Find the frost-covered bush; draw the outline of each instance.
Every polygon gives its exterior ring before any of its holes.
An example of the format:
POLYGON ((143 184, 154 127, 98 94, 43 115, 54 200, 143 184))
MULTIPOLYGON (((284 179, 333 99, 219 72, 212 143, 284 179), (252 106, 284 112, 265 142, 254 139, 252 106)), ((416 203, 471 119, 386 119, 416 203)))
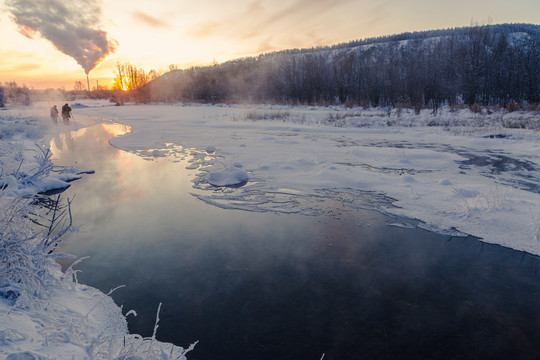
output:
POLYGON ((46 289, 48 285, 56 284, 56 278, 52 275, 58 270, 58 266, 54 261, 55 255, 51 254, 58 239, 51 238, 50 234, 42 234, 33 232, 30 225, 29 214, 33 206, 30 199, 18 198, 10 200, 0 197, 0 254, 0 296, 14 300, 22 296, 26 298, 46 298, 46 289))
POLYGON ((31 104, 30 95, 30 89, 25 85, 19 86, 16 82, 13 81, 4 83, 4 87, 3 94, 4 92, 5 101, 13 105, 21 105, 28 106, 31 104))
POLYGON ((126 335, 117 335, 100 337, 95 340, 90 347, 89 352, 93 359, 98 360, 112 359, 117 360, 129 359, 134 360, 143 360, 147 359, 164 360, 185 360, 187 353, 193 350, 197 342, 193 343, 186 349, 170 343, 164 343, 156 340, 155 336, 146 338, 133 334, 126 335))
POLYGON ((35 230, 30 218, 32 210, 36 206, 31 198, 18 198, 10 199, 0 195, 0 296, 13 300, 21 298, 26 300, 47 298, 47 286, 57 285, 59 266, 55 261, 56 257, 68 255, 60 255, 52 253, 59 240, 71 226, 69 211, 65 209, 60 213, 54 211, 48 228, 40 232, 35 230))
POLYGON ((59 209, 60 196, 53 204, 54 208, 51 212, 48 225, 39 231, 31 218, 36 206, 36 197, 34 185, 48 176, 52 168, 49 151, 41 150, 35 157, 35 161, 27 165, 21 160, 16 169, 3 168, 0 174, 0 296, 13 300, 22 298, 36 298, 40 299, 46 297, 46 286, 55 284, 58 278, 52 275, 60 269, 54 260, 58 255, 51 253, 59 240, 71 227, 71 216, 69 210, 69 201, 67 208, 59 209))
POLYGON ((13 137, 14 135, 19 134, 26 138, 38 138, 42 134, 43 130, 43 125, 40 125, 35 119, 25 118, 17 114, 14 114, 10 111, 2 111, 0 114, 0 139, 8 139, 13 137))
POLYGON ((2 162, 3 167, 0 173, 0 187, 1 191, 0 196, 9 198, 24 197, 32 197, 32 196, 50 189, 61 187, 59 181, 49 176, 53 168, 53 164, 50 160, 51 154, 49 149, 43 149, 38 146, 34 157, 34 161, 30 162, 25 161, 23 153, 14 154, 18 161, 2 162))

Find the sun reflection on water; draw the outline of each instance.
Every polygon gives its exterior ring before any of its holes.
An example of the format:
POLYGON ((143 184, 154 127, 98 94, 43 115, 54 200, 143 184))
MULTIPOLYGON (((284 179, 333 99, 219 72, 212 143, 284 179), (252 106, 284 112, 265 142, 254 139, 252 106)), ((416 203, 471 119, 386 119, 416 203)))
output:
POLYGON ((101 124, 101 125, 105 131, 115 137, 124 135, 130 132, 131 132, 131 127, 129 126, 117 123, 113 123, 111 124, 101 124))

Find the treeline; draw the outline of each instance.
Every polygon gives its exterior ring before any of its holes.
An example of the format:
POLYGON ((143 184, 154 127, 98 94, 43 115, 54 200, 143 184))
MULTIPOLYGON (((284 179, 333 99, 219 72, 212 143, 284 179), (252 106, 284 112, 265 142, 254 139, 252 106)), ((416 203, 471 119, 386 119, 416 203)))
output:
POLYGON ((118 96, 118 91, 114 90, 98 89, 94 88, 92 91, 82 90, 73 90, 53 89, 51 88, 43 90, 31 89, 24 84, 20 85, 13 81, 9 82, 0 83, 0 108, 10 105, 11 106, 28 106, 37 101, 46 101, 57 100, 74 101, 80 99, 113 99, 118 96))
POLYGON ((0 107, 4 107, 8 103, 15 105, 29 105, 31 102, 31 90, 25 85, 20 86, 16 82, 12 81, 10 82, 0 83, 0 107))
POLYGON ((159 101, 174 102, 237 102, 315 104, 347 104, 365 106, 408 106, 418 109, 456 103, 508 106, 512 104, 536 103, 540 102, 540 26, 523 24, 505 24, 396 35, 367 42, 351 42, 348 47, 342 44, 327 48, 286 51, 231 61, 220 65, 172 71, 144 85, 138 91, 144 95, 137 98, 139 102, 159 101))

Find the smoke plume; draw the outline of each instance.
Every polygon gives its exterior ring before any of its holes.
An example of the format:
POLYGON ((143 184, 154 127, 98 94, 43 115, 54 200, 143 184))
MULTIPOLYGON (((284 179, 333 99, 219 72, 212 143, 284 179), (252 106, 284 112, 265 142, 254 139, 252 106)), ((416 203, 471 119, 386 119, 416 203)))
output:
POLYGON ((80 64, 87 74, 93 69, 108 55, 114 52, 118 45, 115 40, 109 40, 105 31, 99 29, 101 22, 101 9, 97 0, 7 0, 6 4, 16 24, 20 33, 30 38, 41 37, 48 40, 61 52, 74 58, 80 64))

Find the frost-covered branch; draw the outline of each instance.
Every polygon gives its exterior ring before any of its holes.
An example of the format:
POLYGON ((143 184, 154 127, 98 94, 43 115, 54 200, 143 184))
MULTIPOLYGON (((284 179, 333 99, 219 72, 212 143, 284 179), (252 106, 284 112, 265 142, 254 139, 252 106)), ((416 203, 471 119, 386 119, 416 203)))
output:
POLYGON ((56 198, 54 212, 46 233, 36 231, 31 215, 39 203, 35 199, 35 195, 28 189, 28 185, 47 177, 52 169, 51 155, 48 149, 40 149, 34 159, 36 161, 30 165, 21 160, 13 173, 9 174, 3 171, 0 180, 3 185, 0 192, 0 296, 20 302, 21 297, 28 300, 25 305, 32 303, 32 299, 42 299, 47 297, 47 287, 58 282, 57 278, 53 275, 59 266, 54 260, 62 255, 52 253, 58 242, 72 227, 71 201, 67 199, 67 209, 58 213, 60 197, 56 198), (13 191, 7 192, 8 187, 13 191))

